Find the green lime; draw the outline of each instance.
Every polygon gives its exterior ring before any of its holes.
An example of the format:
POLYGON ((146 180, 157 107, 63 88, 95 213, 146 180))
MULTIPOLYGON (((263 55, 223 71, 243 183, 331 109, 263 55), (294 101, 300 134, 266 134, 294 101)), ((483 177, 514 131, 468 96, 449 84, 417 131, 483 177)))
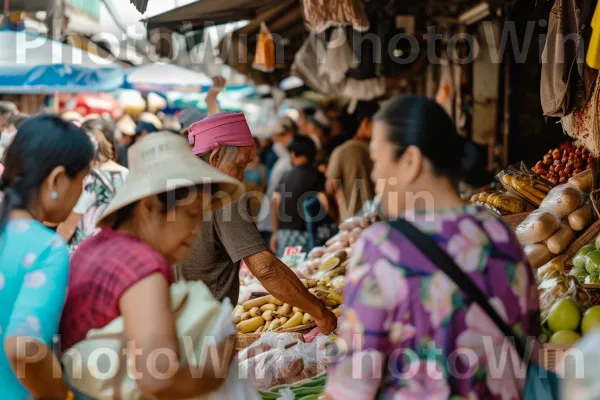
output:
POLYGON ((583 246, 577 253, 577 255, 586 256, 590 253, 595 251, 598 249, 593 245, 585 245, 587 246, 583 246))
POLYGON ((585 269, 586 264, 587 260, 587 257, 584 255, 577 254, 573 259, 572 261, 575 268, 581 268, 585 269))
POLYGON ((598 276, 594 275, 590 275, 586 277, 584 281, 584 284, 591 285, 600 285, 600 279, 598 276))
POLYGON ((600 251, 595 251, 588 254, 585 268, 590 275, 598 275, 600 271, 600 251))
POLYGON ((576 267, 571 270, 569 274, 574 277, 582 284, 589 275, 588 271, 583 267, 576 267))
POLYGON ((550 329, 554 332, 563 331, 563 330, 570 331, 568 330, 574 331, 578 328, 581 320, 581 312, 578 305, 570 298, 564 298, 555 303, 550 310, 547 322, 550 329))

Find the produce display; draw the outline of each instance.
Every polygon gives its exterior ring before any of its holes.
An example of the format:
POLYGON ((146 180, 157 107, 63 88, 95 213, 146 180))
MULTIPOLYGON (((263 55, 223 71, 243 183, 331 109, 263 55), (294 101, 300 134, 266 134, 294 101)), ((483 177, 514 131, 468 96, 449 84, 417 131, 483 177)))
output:
POLYGON ((498 215, 507 215, 532 211, 534 209, 530 204, 518 197, 504 192, 497 191, 493 192, 487 192, 477 193, 472 196, 470 200, 472 204, 486 207, 498 215))
POLYGON ((597 315, 596 307, 591 307, 591 296, 574 277, 563 272, 564 266, 561 262, 555 260, 540 268, 537 273, 543 328, 551 344, 571 344, 580 339, 581 335, 587 333, 591 326, 598 326, 597 322, 600 323, 600 318, 596 321, 590 315, 597 315), (581 323, 585 320, 585 324, 581 323))
POLYGON ((284 388, 297 389, 307 387, 306 382, 292 386, 282 386, 274 387, 278 385, 292 385, 310 379, 324 372, 327 366, 327 355, 334 342, 328 337, 321 334, 313 342, 307 342, 304 336, 298 333, 270 333, 261 336, 259 340, 239 353, 238 357, 240 376, 248 377, 256 388, 260 390, 270 390, 275 394, 284 388))
POLYGON ((337 290, 342 290, 344 283, 344 277, 348 264, 347 262, 351 254, 351 247, 358 239, 363 231, 376 221, 375 215, 366 215, 365 217, 353 218, 347 220, 340 224, 340 232, 328 241, 326 242, 326 246, 313 249, 308 255, 307 260, 295 268, 294 270, 298 276, 317 280, 329 288, 337 290))
POLYGON ((580 283, 588 285, 600 285, 600 236, 598 236, 593 244, 587 245, 580 249, 572 260, 573 266, 569 274, 578 280, 580 283))
POLYGON ((591 169, 593 164, 594 158, 587 149, 574 146, 570 144, 564 144, 559 148, 551 150, 534 166, 533 171, 544 179, 555 185, 565 183, 572 177, 577 175, 583 171, 591 169))
MULTIPOLYGON (((233 310, 234 318, 234 322, 237 326, 238 332, 244 334, 252 333, 275 332, 285 331, 291 329, 299 329, 313 327, 315 322, 312 316, 295 307, 283 303, 271 295, 268 295, 246 301, 243 305, 239 305, 233 310)), ((341 293, 335 290, 330 290, 325 286, 319 285, 317 281, 311 280, 302 280, 306 288, 335 314, 341 317, 343 300, 341 293)))
POLYGON ((324 393, 327 377, 327 373, 322 373, 309 380, 303 381, 303 382, 291 385, 283 385, 275 387, 265 392, 259 392, 263 400, 275 400, 280 399, 284 393, 290 394, 291 398, 303 400, 318 400, 320 396, 324 393))
POLYGON ((585 172, 571 179, 579 185, 577 186, 571 183, 560 185, 549 191, 539 208, 531 213, 515 230, 516 236, 524 247, 525 252, 534 268, 538 268, 546 264, 555 257, 564 253, 576 239, 578 235, 590 226, 593 220, 593 208, 591 204, 586 202, 586 195, 577 187, 587 188, 585 181, 589 173, 585 172))
POLYGON ((551 187, 542 181, 530 176, 521 174, 509 173, 504 173, 501 181, 506 188, 513 190, 529 202, 536 206, 540 206, 542 202, 550 191, 551 187))

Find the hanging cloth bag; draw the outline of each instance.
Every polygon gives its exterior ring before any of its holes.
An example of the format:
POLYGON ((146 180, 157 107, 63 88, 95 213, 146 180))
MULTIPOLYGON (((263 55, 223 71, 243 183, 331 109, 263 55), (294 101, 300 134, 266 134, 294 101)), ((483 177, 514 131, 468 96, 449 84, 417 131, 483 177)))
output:
POLYGON ((303 4, 305 19, 310 30, 320 33, 334 26, 342 26, 349 25, 361 32, 369 29, 369 22, 364 7, 363 0, 303 0, 303 4))
POLYGON ((256 51, 253 66, 254 69, 267 73, 274 72, 275 68, 275 46, 273 37, 271 33, 264 22, 262 21, 258 37, 256 51))

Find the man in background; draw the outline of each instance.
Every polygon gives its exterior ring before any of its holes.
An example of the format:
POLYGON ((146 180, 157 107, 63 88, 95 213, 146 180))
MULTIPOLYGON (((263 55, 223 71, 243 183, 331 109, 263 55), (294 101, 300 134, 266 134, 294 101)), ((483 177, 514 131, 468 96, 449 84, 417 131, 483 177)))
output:
POLYGON ((272 231, 271 208, 271 200, 275 191, 279 186, 284 175, 288 173, 292 168, 292 164, 287 146, 297 132, 297 126, 288 116, 281 119, 278 127, 278 131, 273 137, 273 150, 279 158, 270 173, 266 194, 262 204, 258 222, 258 228, 266 243, 270 243, 272 231))
POLYGON ((336 199, 340 215, 340 219, 344 220, 355 215, 361 210, 364 203, 373 199, 375 195, 375 188, 370 176, 373 168, 369 147, 372 135, 372 124, 371 119, 378 109, 377 104, 371 104, 357 112, 362 121, 356 136, 334 150, 329 161, 327 172, 327 193, 336 199))

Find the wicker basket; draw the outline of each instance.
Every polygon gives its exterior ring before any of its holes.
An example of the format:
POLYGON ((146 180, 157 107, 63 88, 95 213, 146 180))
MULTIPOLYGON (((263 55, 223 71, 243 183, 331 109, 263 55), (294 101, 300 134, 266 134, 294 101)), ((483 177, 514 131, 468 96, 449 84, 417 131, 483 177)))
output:
MULTIPOLYGON (((261 337, 262 333, 258 333, 242 334, 238 333, 236 337, 235 350, 238 352, 250 346, 255 342, 261 337)), ((303 335, 310 332, 317 326, 316 323, 310 323, 312 324, 303 325, 293 328, 276 332, 277 333, 299 333, 303 335)))
POLYGON ((513 232, 515 231, 516 227, 522 223, 527 217, 530 213, 529 212, 525 212, 523 213, 513 214, 504 216, 502 217, 504 221, 510 228, 513 232))
POLYGON ((567 251, 560 256, 560 260, 564 263, 566 271, 572 268, 572 260, 579 250, 586 245, 593 243, 596 238, 600 232, 600 220, 590 226, 567 250, 567 251))
POLYGON ((562 345, 544 344, 542 347, 542 351, 541 364, 545 369, 549 371, 556 372, 557 367, 560 363, 568 351, 571 347, 571 345, 562 345))

